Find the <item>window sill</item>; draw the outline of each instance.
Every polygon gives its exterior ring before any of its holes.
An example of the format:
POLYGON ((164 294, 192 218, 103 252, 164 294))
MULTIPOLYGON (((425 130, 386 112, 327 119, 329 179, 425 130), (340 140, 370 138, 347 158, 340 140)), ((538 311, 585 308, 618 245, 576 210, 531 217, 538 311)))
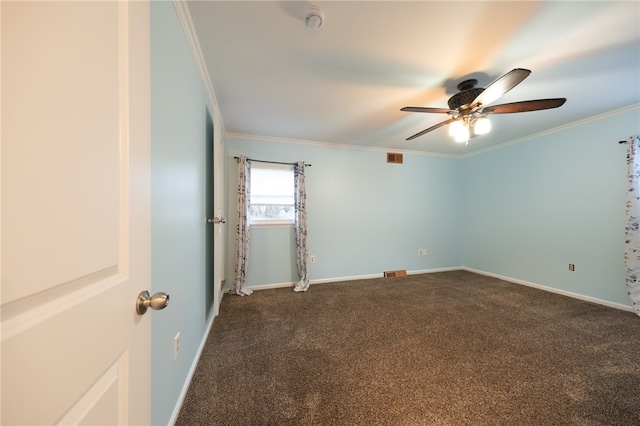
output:
POLYGON ((293 228, 295 224, 294 222, 290 222, 278 221, 270 222, 266 221, 264 222, 254 222, 250 223, 250 227, 253 228, 293 228))

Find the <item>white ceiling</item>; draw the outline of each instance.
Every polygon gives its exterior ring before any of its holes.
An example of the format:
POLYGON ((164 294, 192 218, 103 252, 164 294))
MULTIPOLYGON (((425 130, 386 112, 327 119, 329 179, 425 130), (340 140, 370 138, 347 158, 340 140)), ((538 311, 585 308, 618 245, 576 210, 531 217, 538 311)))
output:
POLYGON ((458 156, 527 138, 538 133, 640 103, 640 1, 494 1, 314 1, 186 1, 227 134, 434 153, 458 156), (532 99, 567 97, 567 103, 558 109, 512 114, 490 115, 494 130, 490 134, 473 138, 468 146, 453 142, 444 127, 408 142, 404 139, 449 117, 445 114, 428 114, 401 112, 403 106, 427 106, 447 108, 447 99, 457 91, 456 84, 469 77, 477 78, 481 88, 515 67, 533 70, 528 78, 493 104, 532 99), (325 23, 318 31, 305 27, 304 19, 312 3, 323 10, 325 23))

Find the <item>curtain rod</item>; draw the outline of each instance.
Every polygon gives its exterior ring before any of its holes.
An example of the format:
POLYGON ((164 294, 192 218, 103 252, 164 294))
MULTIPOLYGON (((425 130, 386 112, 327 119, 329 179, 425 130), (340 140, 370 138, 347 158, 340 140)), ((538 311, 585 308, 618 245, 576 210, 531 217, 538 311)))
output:
MULTIPOLYGON (((247 161, 253 161, 265 163, 278 164, 292 165, 296 165, 298 163, 286 162, 279 162, 275 161, 259 160, 255 159, 247 158, 247 161)), ((304 165, 309 167, 312 165, 304 163, 306 164, 304 165)), ((235 156, 234 155, 234 159, 239 159, 239 157, 235 156)))

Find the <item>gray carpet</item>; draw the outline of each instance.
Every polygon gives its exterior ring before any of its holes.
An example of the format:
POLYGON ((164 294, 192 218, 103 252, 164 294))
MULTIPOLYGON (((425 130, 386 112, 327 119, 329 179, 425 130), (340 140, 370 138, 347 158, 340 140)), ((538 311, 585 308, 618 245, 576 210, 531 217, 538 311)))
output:
POLYGON ((634 314, 463 271, 396 277, 313 285, 306 294, 294 293, 290 288, 259 291, 248 297, 225 296, 185 399, 176 425, 640 425, 640 318, 634 314))

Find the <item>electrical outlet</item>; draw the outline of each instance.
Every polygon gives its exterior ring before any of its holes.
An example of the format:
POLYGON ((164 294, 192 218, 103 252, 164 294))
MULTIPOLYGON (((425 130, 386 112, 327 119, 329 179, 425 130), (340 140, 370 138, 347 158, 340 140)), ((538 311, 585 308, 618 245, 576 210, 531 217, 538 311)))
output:
POLYGON ((427 252, 427 250, 425 249, 419 249, 418 251, 418 255, 421 256, 426 256, 427 252))
POLYGON ((571 271, 575 271, 575 265, 573 264, 569 264, 569 270, 571 271))
POLYGON ((182 333, 178 332, 174 339, 174 360, 177 360, 178 356, 180 352, 181 338, 181 334, 182 333))
POLYGON ((316 262, 316 258, 315 255, 310 255, 309 257, 309 261, 310 263, 314 263, 316 262))

